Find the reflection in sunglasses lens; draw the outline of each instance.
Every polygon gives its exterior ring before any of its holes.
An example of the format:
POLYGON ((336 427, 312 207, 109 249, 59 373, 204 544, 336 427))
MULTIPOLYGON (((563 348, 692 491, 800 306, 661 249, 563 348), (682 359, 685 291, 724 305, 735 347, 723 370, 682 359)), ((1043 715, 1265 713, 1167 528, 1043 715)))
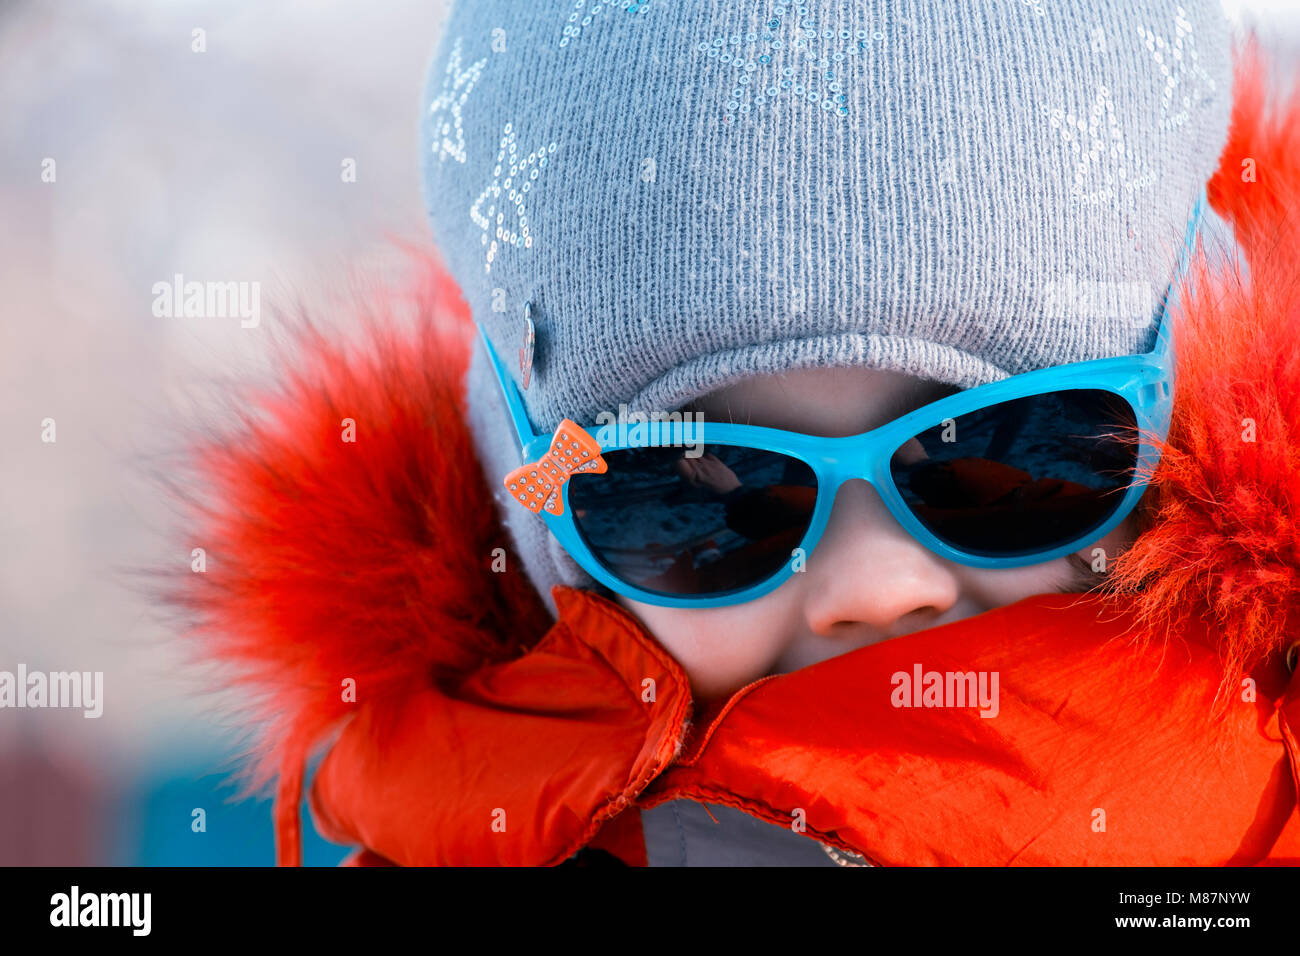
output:
POLYGON ((807 532, 816 501, 816 478, 808 464, 776 452, 726 445, 707 445, 699 458, 686 458, 683 448, 647 447, 604 452, 609 471, 602 475, 573 475, 568 484, 568 499, 579 533, 598 560, 618 579, 645 590, 672 595, 717 595, 750 587, 780 571, 807 532))
POLYGON ((936 536, 968 554, 1004 556, 1043 550, 1078 539, 1103 523, 1120 504, 1136 470, 1138 450, 1135 414, 1126 400, 1108 390, 1064 390, 1017 399, 982 408, 925 431, 899 448, 890 461, 894 484, 915 516, 936 536))

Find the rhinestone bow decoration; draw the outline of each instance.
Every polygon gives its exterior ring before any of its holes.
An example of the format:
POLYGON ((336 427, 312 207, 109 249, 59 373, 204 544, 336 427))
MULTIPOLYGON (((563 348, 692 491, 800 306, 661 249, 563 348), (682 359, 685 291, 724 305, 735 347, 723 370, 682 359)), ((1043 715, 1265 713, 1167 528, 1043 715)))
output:
POLYGON ((505 477, 504 482, 513 497, 531 511, 540 514, 543 510, 555 514, 563 514, 562 487, 571 475, 584 472, 603 473, 607 472, 607 464, 600 454, 600 446, 586 431, 566 418, 558 426, 547 452, 537 462, 524 465, 512 471, 505 477))

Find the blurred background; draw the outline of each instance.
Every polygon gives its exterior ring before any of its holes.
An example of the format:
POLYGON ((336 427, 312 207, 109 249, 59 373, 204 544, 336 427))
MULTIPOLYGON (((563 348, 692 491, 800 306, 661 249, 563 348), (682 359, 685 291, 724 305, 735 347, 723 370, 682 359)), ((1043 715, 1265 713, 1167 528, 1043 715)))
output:
MULTIPOLYGON (((344 273, 400 274, 405 258, 397 243, 429 246, 419 185, 417 127, 423 78, 450 0, 0 0, 0 496, 0 670, 104 672, 104 715, 90 720, 77 709, 0 709, 0 864, 264 865, 275 862, 268 800, 235 801, 227 780, 240 740, 199 672, 183 664, 173 633, 123 571, 173 558, 161 533, 169 515, 149 472, 166 466, 156 456, 199 386, 212 387, 264 362, 276 304, 323 298, 344 273), (261 325, 245 329, 238 318, 155 318, 153 284, 176 275, 261 283, 261 325), (57 442, 40 440, 46 418, 55 419, 57 442), (190 827, 196 807, 207 814, 204 833, 190 827), (355 182, 341 174, 348 159, 354 162, 355 182)), ((1266 45, 1294 61, 1300 57, 1300 0, 1225 0, 1226 12, 1244 26, 1255 22, 1266 45)), ((322 841, 307 826, 303 861, 333 866, 349 851, 322 841)))
MULTIPOLYGON (((149 473, 193 395, 258 363, 268 342, 274 301, 318 300, 344 271, 391 272, 405 259, 392 240, 430 245, 420 194, 417 128, 424 75, 449 4, 437 0, 184 2, 176 0, 10 0, 0 9, 0 435, 0 670, 104 672, 103 717, 87 720, 80 710, 0 710, 0 864, 271 864, 274 858, 268 801, 230 802, 235 788, 224 785, 239 740, 198 673, 185 667, 171 632, 124 571, 172 558, 162 533, 169 516, 149 473), (156 318, 152 286, 174 276, 261 282, 261 325, 243 329, 239 318, 156 318), (42 443, 40 422, 55 419, 57 442, 42 443), (206 812, 206 833, 190 829, 195 807, 206 812), (56 182, 42 182, 43 163, 53 158, 56 182), (205 52, 193 53, 194 29, 204 30, 205 52), (355 160, 355 182, 344 182, 343 162, 355 160)), ((313 837, 308 826, 304 860, 333 865, 347 852, 313 837)))

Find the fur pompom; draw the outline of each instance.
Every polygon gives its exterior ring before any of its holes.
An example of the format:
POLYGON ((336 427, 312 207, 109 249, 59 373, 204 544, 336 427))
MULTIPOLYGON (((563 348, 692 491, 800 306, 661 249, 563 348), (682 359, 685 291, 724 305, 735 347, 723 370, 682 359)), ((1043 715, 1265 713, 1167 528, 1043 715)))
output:
POLYGON ((1300 340, 1300 86, 1277 108, 1266 101, 1266 67, 1252 42, 1239 53, 1230 137, 1208 191, 1213 208, 1231 223, 1247 265, 1208 261, 1202 250, 1193 265, 1176 320, 1176 400, 1170 434, 1144 503, 1144 530, 1134 545, 1112 564, 1110 584, 1132 601, 1138 618, 1156 635, 1175 636, 1191 614, 1203 618, 1217 638, 1226 666, 1225 685, 1268 654, 1283 650, 1300 637, 1300 340))
POLYGON ((410 304, 378 283, 328 332, 304 317, 293 321, 276 388, 250 395, 232 422, 197 442, 190 457, 205 484, 202 502, 185 500, 186 541, 203 542, 208 570, 171 582, 169 599, 191 613, 200 656, 231 665, 231 684, 250 693, 256 703, 251 718, 262 730, 248 774, 255 787, 281 772, 294 815, 303 762, 323 735, 361 703, 407 692, 418 682, 454 678, 492 661, 508 658, 541 637, 550 617, 511 554, 464 419, 464 377, 475 327, 454 283, 434 260, 423 261, 412 323, 399 320, 410 304))

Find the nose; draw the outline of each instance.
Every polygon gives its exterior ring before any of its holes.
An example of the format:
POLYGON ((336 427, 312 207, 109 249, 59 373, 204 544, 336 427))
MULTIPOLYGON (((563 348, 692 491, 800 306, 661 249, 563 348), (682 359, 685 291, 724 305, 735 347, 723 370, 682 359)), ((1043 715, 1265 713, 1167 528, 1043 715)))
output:
POLYGON ((873 488, 862 479, 845 482, 837 494, 827 528, 805 567, 804 611, 808 628, 821 637, 845 637, 857 643, 885 639, 935 625, 962 597, 957 566, 947 562, 915 540, 894 520, 873 488))

